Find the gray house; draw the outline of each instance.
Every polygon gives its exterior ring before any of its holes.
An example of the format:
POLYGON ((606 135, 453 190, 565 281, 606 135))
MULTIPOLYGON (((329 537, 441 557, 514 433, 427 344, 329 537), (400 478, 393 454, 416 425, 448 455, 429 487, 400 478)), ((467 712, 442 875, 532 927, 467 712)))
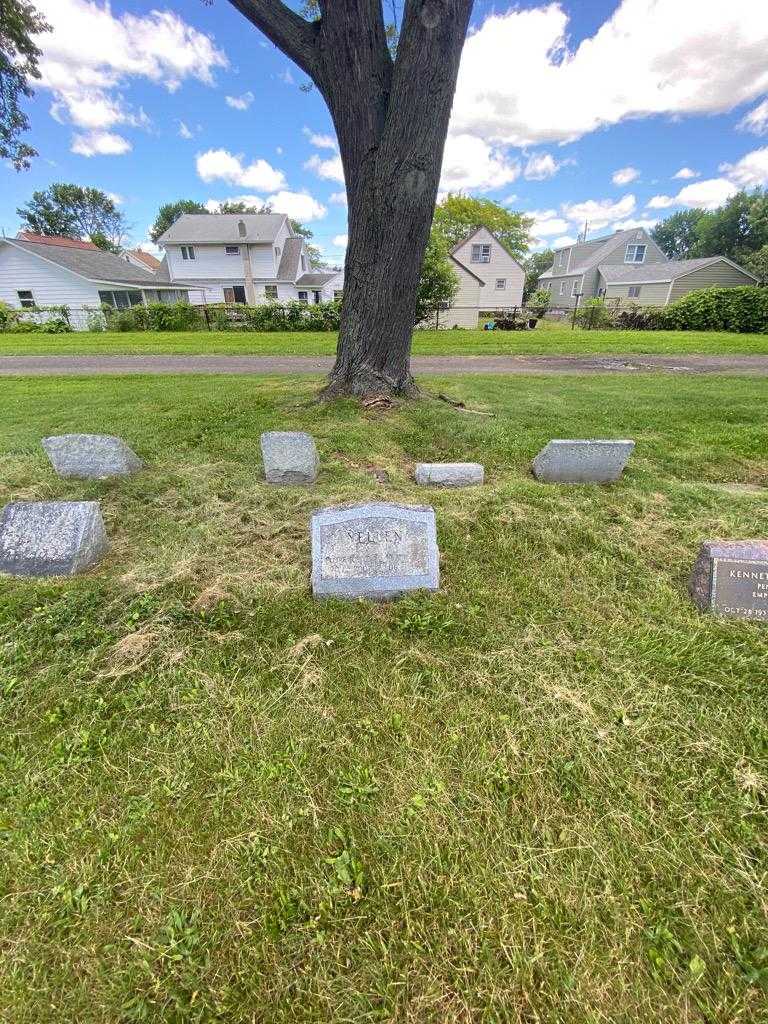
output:
POLYGON ((759 279, 726 257, 718 256, 679 261, 669 260, 644 229, 631 229, 616 232, 610 236, 571 245, 554 251, 554 264, 539 277, 539 287, 550 291, 552 307, 573 307, 580 295, 579 302, 598 297, 623 305, 631 304, 665 306, 688 292, 714 286, 732 287, 757 284, 759 279))

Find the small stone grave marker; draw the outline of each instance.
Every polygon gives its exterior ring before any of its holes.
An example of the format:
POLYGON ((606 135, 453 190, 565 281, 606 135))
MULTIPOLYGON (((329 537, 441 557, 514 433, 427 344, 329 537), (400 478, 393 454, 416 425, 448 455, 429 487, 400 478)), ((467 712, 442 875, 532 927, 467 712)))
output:
POLYGON ((701 611, 709 611, 720 616, 768 622, 768 540, 727 541, 703 542, 690 579, 689 590, 694 602, 701 611))
POLYGON ((533 474, 538 481, 559 483, 607 483, 619 480, 636 444, 631 440, 585 440, 557 439, 549 442, 535 458, 532 465, 533 474))
POLYGON ((303 432, 274 431, 262 433, 260 441, 266 479, 268 483, 283 485, 300 485, 314 483, 318 474, 319 459, 314 440, 311 435, 303 432))
POLYGON ((99 503, 95 501, 51 501, 47 502, 19 502, 7 504, 0 514, 0 573, 22 577, 70 576, 84 571, 99 562, 109 547, 99 503))
POLYGON ((439 556, 436 537, 435 513, 431 507, 378 503, 351 506, 337 506, 319 510, 312 516, 312 586, 314 596, 387 599, 412 590, 437 590, 439 586, 439 556))
POLYGON ((129 476, 142 468, 143 462, 122 439, 113 436, 88 434, 68 434, 44 438, 41 443, 58 476, 65 478, 102 479, 129 476))
POLYGON ((418 463, 415 468, 415 481, 420 485, 450 487, 464 487, 478 485, 482 485, 484 481, 484 467, 476 463, 418 463))

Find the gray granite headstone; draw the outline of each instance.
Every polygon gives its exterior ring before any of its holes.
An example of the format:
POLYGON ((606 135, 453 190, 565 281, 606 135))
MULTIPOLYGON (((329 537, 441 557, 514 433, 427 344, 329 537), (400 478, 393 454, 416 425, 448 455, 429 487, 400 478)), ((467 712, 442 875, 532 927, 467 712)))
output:
POLYGON ((108 543, 99 504, 95 501, 51 501, 47 502, 19 502, 7 504, 0 514, 0 573, 23 577, 68 576, 83 572, 101 560, 108 547, 108 543))
POLYGON ((142 468, 143 462, 122 439, 113 436, 89 434, 68 434, 43 438, 42 444, 56 472, 60 477, 69 478, 100 479, 129 476, 142 468))
POLYGON ((476 463, 418 463, 415 468, 415 482, 420 485, 450 487, 463 487, 484 484, 484 467, 476 463))
POLYGON ((619 479, 636 444, 631 440, 574 440, 564 439, 550 441, 535 458, 532 465, 533 474, 539 481, 561 483, 609 483, 619 479))
POLYGON ((312 586, 314 596, 387 599, 412 590, 437 590, 439 586, 439 556, 436 537, 435 513, 432 507, 377 503, 352 506, 340 506, 321 509, 313 515, 311 524, 312 546, 312 586))
POLYGON ((272 431, 263 433, 260 440, 266 480, 270 483, 283 485, 310 484, 317 479, 319 460, 314 440, 311 435, 301 432, 272 431))
POLYGON ((690 579, 689 591, 695 604, 701 611, 709 611, 719 616, 748 619, 768 623, 768 540, 727 541, 719 540, 703 542, 690 579))

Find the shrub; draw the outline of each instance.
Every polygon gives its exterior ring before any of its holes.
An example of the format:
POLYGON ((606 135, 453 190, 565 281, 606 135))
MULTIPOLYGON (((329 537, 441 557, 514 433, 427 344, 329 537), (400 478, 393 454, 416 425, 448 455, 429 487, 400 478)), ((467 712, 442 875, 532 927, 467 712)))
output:
POLYGON ((610 327, 613 319, 612 310, 606 306, 605 302, 600 299, 593 298, 587 300, 582 307, 578 309, 575 315, 576 323, 585 328, 590 329, 610 327))
POLYGON ((543 317, 549 307, 551 300, 551 295, 548 289, 539 289, 530 298, 527 305, 528 309, 539 318, 543 317))
POLYGON ((631 330, 655 330, 664 329, 666 325, 666 310, 658 307, 644 307, 635 305, 630 308, 623 309, 614 316, 613 325, 616 329, 631 330))
POLYGON ((677 330, 704 330, 761 333, 768 333, 768 289, 755 286, 744 286, 731 288, 714 287, 688 293, 664 310, 665 327, 677 330))
POLYGON ((213 327, 218 330, 269 331, 338 331, 340 324, 341 301, 335 301, 311 305, 295 301, 285 303, 271 302, 255 306, 237 305, 221 305, 209 307, 209 318, 213 327))

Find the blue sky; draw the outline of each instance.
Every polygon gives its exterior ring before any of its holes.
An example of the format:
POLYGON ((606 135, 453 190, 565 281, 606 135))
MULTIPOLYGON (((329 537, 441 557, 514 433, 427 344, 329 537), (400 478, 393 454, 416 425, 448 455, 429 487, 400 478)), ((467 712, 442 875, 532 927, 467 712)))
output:
MULTIPOLYGON (((716 206, 737 188, 768 185, 768 0, 731 0, 726 4, 693 0, 578 0, 511 4, 477 1, 465 50, 443 168, 443 187, 491 197, 535 215, 537 244, 567 244, 588 218, 593 235, 636 223, 648 225, 680 208, 716 206)), ((184 197, 206 202, 247 195, 264 200, 310 225, 321 249, 333 260, 343 260, 346 214, 331 121, 320 95, 299 89, 306 77, 224 0, 206 6, 198 0, 34 0, 56 29, 41 39, 43 80, 28 108, 32 126, 30 141, 41 152, 28 173, 1 167, 0 226, 10 235, 19 228, 16 207, 56 180, 93 185, 119 197, 135 243, 143 243, 160 203, 184 197)))

